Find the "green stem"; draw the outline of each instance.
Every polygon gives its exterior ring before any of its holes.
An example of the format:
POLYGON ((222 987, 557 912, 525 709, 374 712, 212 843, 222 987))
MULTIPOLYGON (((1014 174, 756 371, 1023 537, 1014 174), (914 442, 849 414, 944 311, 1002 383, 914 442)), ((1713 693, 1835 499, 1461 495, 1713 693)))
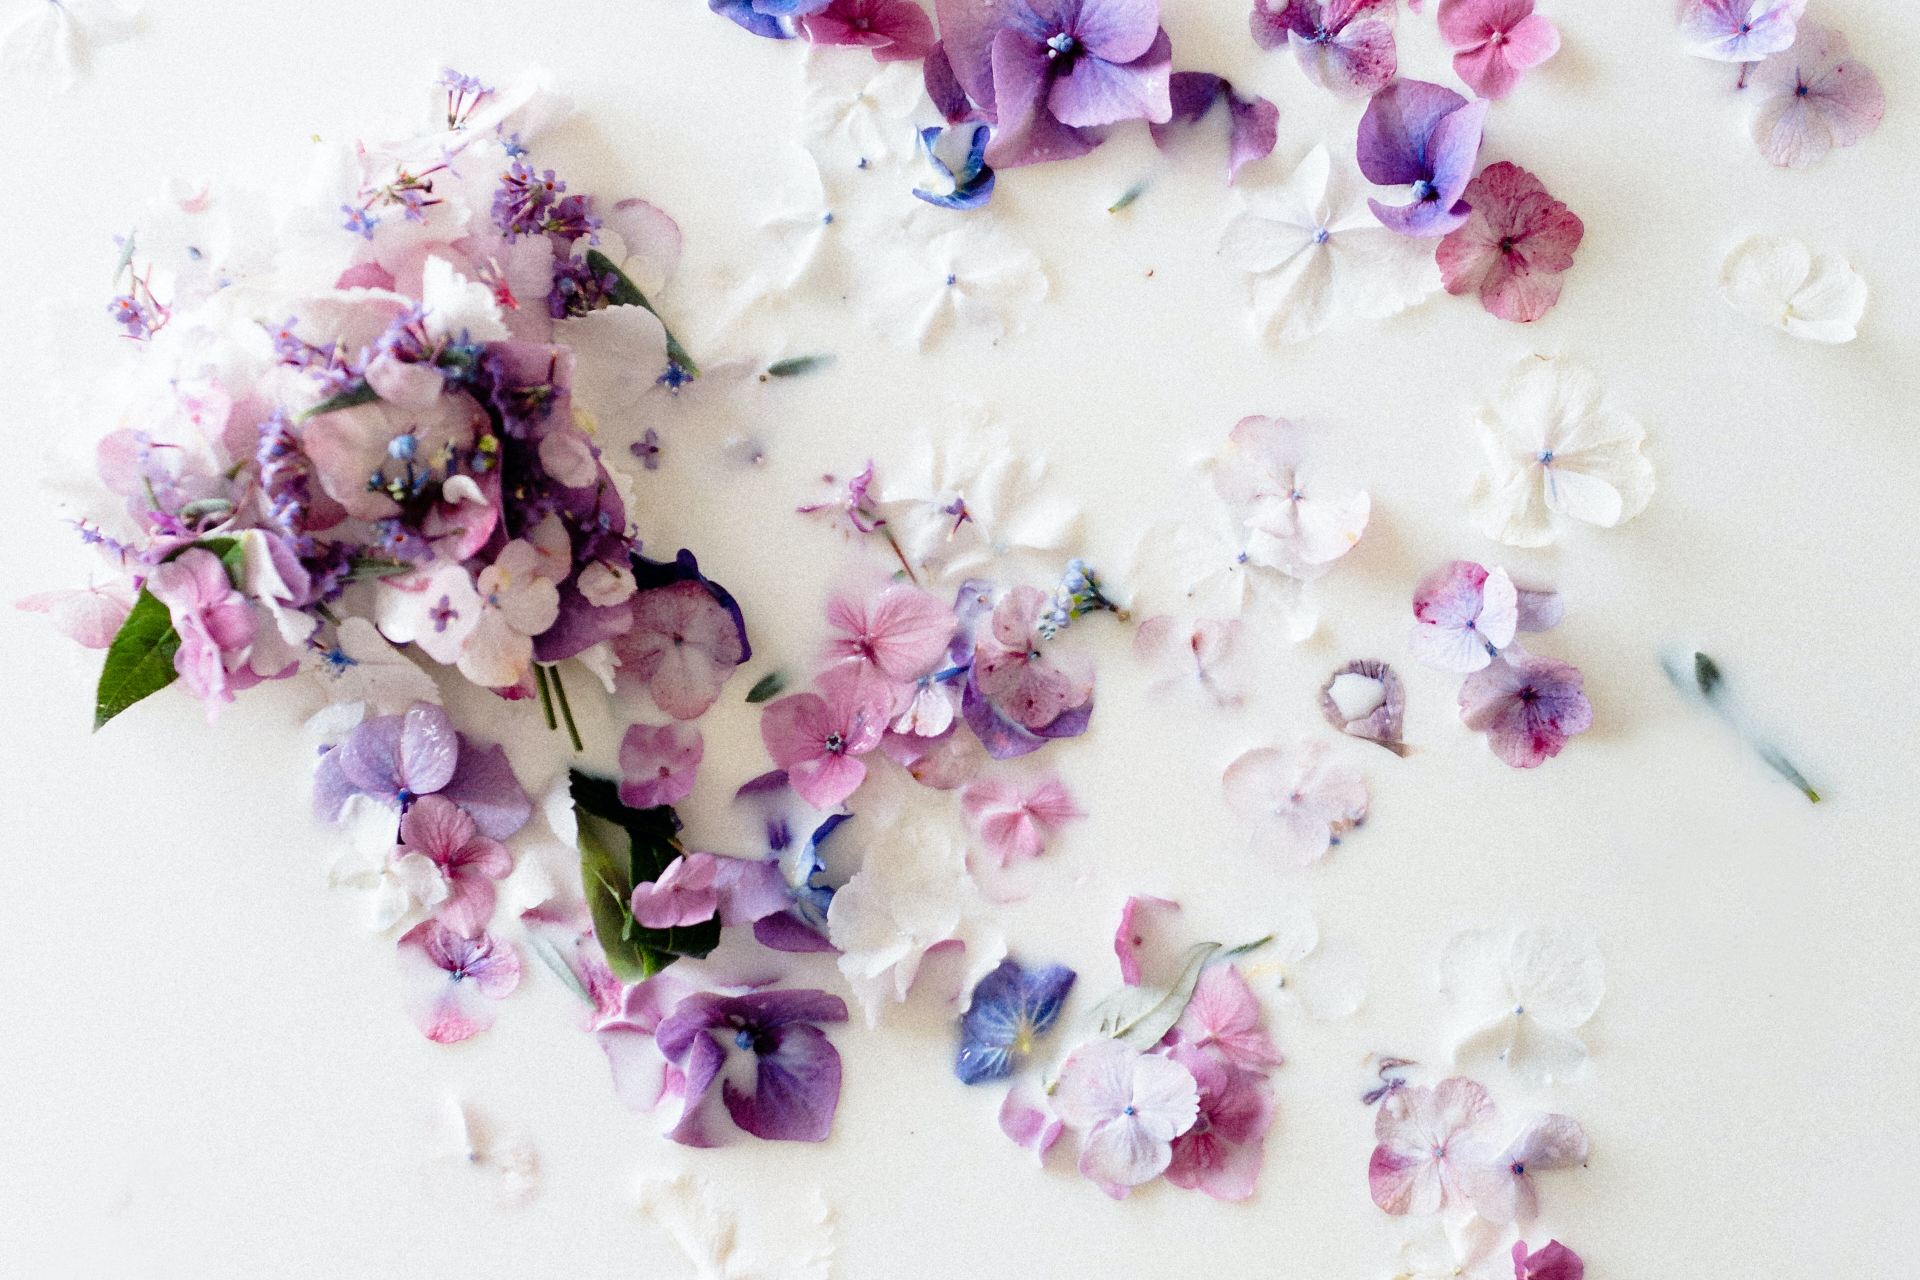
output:
POLYGON ((559 704, 575 753, 583 752, 584 746, 575 721, 559 670, 557 666, 548 667, 548 675, 554 694, 554 700, 559 704))
POLYGON ((534 671, 547 726, 551 732, 558 728, 552 697, 546 677, 545 669, 536 664, 534 671))

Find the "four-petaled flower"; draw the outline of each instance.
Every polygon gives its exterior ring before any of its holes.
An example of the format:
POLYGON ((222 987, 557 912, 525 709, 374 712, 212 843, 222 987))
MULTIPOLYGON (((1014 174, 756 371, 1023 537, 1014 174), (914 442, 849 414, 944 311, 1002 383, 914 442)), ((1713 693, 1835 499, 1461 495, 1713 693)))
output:
POLYGON ((638 723, 629 727, 622 740, 619 757, 622 776, 619 793, 622 804, 638 809, 678 804, 691 793, 704 752, 704 743, 700 730, 682 722, 657 726, 638 723))
POLYGON ((1751 80, 1763 101, 1753 123, 1754 136, 1763 155, 1777 167, 1800 168, 1812 164, 1833 148, 1851 146, 1876 130, 1884 113, 1884 91, 1872 70, 1850 55, 1848 43, 1839 31, 1812 23, 1802 23, 1792 47, 1760 63, 1751 80))
POLYGON ((467 938, 440 920, 429 920, 408 931, 397 944, 409 973, 410 999, 415 1019, 427 1038, 443 1045, 464 1040, 490 1027, 496 1018, 490 1003, 506 998, 517 987, 521 974, 521 962, 512 947, 483 932, 467 938))
POLYGON ((1469 729, 1487 734, 1490 747, 1506 763, 1517 768, 1533 768, 1561 752, 1569 738, 1587 730, 1592 724, 1592 707, 1583 692, 1583 675, 1573 664, 1512 649, 1465 680, 1458 696, 1462 719, 1469 729))
POLYGON ((1477 1162, 1496 1110, 1484 1087, 1469 1079, 1454 1076, 1433 1087, 1408 1086, 1387 1094, 1376 1113, 1376 1146, 1369 1164, 1369 1187, 1374 1202, 1391 1215, 1425 1215, 1468 1203, 1470 1187, 1482 1165, 1477 1162))
POLYGON ((1028 971, 1009 957, 976 985, 960 1027, 961 1041, 955 1063, 956 1076, 967 1085, 1007 1077, 1018 1061, 1032 1052, 1035 1042, 1050 1029, 1058 1017, 1077 975, 1059 964, 1028 971))
POLYGON ((866 764, 859 759, 879 745, 893 711, 884 690, 863 677, 855 666, 832 667, 815 683, 818 691, 789 695, 766 705, 760 723, 761 738, 776 766, 786 771, 792 789, 815 808, 827 809, 842 803, 858 789, 866 775, 866 764))
POLYGON ((507 876, 513 868, 513 857, 502 844, 482 834, 471 816, 443 795, 425 795, 411 805, 401 819, 396 860, 419 854, 434 866, 447 887, 436 908, 437 918, 463 937, 473 937, 484 930, 495 908, 495 882, 507 876))
MULTIPOLYGON (((818 1142, 828 1138, 840 1094, 841 1058, 818 1024, 846 1021, 848 1008, 839 997, 815 990, 766 990, 733 997, 700 991, 681 1000, 658 1026, 654 1037, 662 1055, 679 1073, 679 1084, 690 1120, 703 1110, 717 1079, 723 1106, 739 1128, 761 1139, 818 1142), (750 1054, 754 1072, 751 1091, 722 1076, 731 1052, 750 1054)), ((702 1123, 670 1135, 691 1146, 713 1144, 702 1123)))
POLYGON ((1357 138, 1358 163, 1365 178, 1379 186, 1411 186, 1412 203, 1393 207, 1371 198, 1367 203, 1384 226, 1405 236, 1439 238, 1464 223, 1470 210, 1462 198, 1474 171, 1489 103, 1482 98, 1471 102, 1449 89, 1423 81, 1398 79, 1372 95, 1360 122, 1357 138))
POLYGON ((1062 1065, 1052 1103, 1063 1122, 1083 1135, 1079 1170, 1115 1199, 1166 1171, 1173 1159, 1173 1140, 1193 1126, 1199 1111, 1198 1089, 1191 1070, 1168 1056, 1143 1053, 1117 1040, 1099 1039, 1078 1047, 1062 1065))
POLYGON ((1562 280, 1584 235, 1583 220, 1548 193, 1535 174, 1504 160, 1486 167, 1467 187, 1463 196, 1471 208, 1467 221, 1443 238, 1435 254, 1446 290, 1455 296, 1476 292, 1485 310, 1500 319, 1526 324, 1542 318, 1560 298, 1562 280))
POLYGON ((1309 739, 1289 751, 1276 748, 1255 748, 1241 755, 1226 769, 1223 780, 1228 807, 1250 828, 1252 845, 1257 851, 1270 852, 1304 867, 1320 859, 1339 837, 1366 819, 1369 806, 1368 788, 1363 778, 1349 767, 1326 760, 1326 744, 1309 739))
POLYGON ((1277 0, 1256 0, 1249 20, 1255 42, 1267 50, 1289 44, 1304 72, 1321 87, 1337 93, 1355 96, 1370 94, 1386 86, 1397 73, 1397 55, 1392 24, 1396 0, 1277 0))
POLYGON ((1440 0, 1436 17, 1442 38, 1455 52, 1452 64, 1456 73, 1480 98, 1497 99, 1507 96, 1517 84, 1523 72, 1550 59, 1560 47, 1560 33, 1550 21, 1534 12, 1534 0, 1440 0))

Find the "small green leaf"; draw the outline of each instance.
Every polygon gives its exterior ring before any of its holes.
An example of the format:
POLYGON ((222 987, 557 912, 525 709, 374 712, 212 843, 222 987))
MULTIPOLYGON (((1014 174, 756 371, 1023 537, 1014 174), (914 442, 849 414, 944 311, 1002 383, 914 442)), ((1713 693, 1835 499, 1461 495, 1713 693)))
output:
POLYGON ((1112 204, 1107 209, 1108 214, 1115 214, 1121 212, 1137 201, 1147 188, 1147 183, 1143 180, 1132 185, 1112 204))
POLYGON ((786 675, 782 672, 777 670, 769 672, 758 680, 746 694, 746 701, 750 704, 763 703, 779 695, 786 686, 786 675))
POLYGON ((721 925, 717 918, 690 926, 656 930, 640 926, 631 914, 630 899, 635 884, 655 880, 683 850, 678 839, 679 820, 670 806, 634 810, 619 801, 617 784, 573 770, 569 784, 579 824, 582 879, 598 939, 613 974, 627 982, 644 980, 682 956, 703 957, 719 944, 721 925))
POLYGON ((377 392, 363 379, 342 391, 323 400, 297 415, 296 422, 305 422, 317 416, 374 402, 380 398, 377 392))
POLYGON ((597 275, 613 277, 615 282, 608 295, 615 305, 636 305, 642 307, 661 319, 666 335, 667 352, 670 360, 688 375, 695 378, 700 377, 700 370, 691 356, 678 341, 655 306, 631 279, 599 250, 589 249, 586 255, 586 262, 589 269, 597 275))
POLYGON ((1217 942, 1201 942, 1185 951, 1179 978, 1168 988, 1126 988, 1109 997, 1096 1008, 1100 1034, 1117 1039, 1143 1052, 1157 1044, 1177 1022, 1190 1002, 1202 971, 1207 963, 1223 947, 1217 942))
POLYGON ((1695 681, 1701 693, 1709 698, 1713 696, 1723 677, 1716 663, 1704 653, 1695 652, 1694 657, 1694 671, 1695 681))
POLYGON ((178 677, 172 662, 181 642, 166 606, 144 588, 109 648, 97 687, 94 726, 96 731, 131 706, 172 683, 178 677))
POLYGON ((596 1002, 580 979, 566 963, 556 946, 548 939, 529 931, 524 936, 525 943, 561 982, 580 999, 591 1006, 596 1002))
POLYGON ((766 371, 768 377, 783 378, 805 375, 830 366, 834 360, 833 355, 821 355, 801 356, 781 360, 769 365, 766 371))

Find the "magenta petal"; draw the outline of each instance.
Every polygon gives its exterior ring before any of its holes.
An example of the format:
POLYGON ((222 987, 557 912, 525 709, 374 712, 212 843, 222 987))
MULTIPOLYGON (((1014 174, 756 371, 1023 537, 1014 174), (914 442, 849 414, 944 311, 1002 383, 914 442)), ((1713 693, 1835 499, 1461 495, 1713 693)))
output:
POLYGON ((792 1023, 765 1030, 756 1039, 755 1048, 758 1058, 754 1092, 750 1095, 723 1080, 722 1098, 729 1113, 740 1128, 762 1139, 817 1142, 829 1137, 841 1089, 841 1059, 824 1032, 807 1023, 792 1023))

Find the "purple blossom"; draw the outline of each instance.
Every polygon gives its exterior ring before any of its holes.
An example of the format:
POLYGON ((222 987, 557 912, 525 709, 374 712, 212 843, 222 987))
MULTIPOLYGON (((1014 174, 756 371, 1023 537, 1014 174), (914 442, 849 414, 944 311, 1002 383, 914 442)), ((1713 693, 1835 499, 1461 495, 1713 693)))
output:
POLYGON ((1584 1280, 1584 1262, 1576 1253, 1556 1240, 1550 1240, 1547 1245, 1531 1253, 1524 1241, 1515 1243, 1511 1253, 1516 1280, 1584 1280))
POLYGON ((1718 61, 1753 64, 1789 48, 1794 42, 1798 20, 1805 11, 1807 0, 1683 0, 1679 18, 1680 28, 1693 55, 1718 61))
POLYGON ((409 998, 415 1020, 429 1040, 444 1044, 460 1042, 492 1026, 495 1016, 490 1003, 504 998, 519 986, 521 963, 512 947, 483 932, 469 939, 435 919, 420 924, 401 938, 397 944, 408 972, 409 998))
POLYGON ((516 157, 502 176, 492 204, 492 217, 496 226, 510 242, 523 235, 547 234, 564 246, 584 236, 593 237, 602 222, 592 214, 589 197, 567 194, 567 185, 550 169, 538 172, 516 157))
POLYGON ((950 140, 959 136, 962 131, 956 128, 927 127, 920 131, 920 140, 929 161, 941 174, 952 188, 946 192, 935 192, 916 187, 911 194, 927 203, 952 210, 969 210, 983 207, 990 201, 995 181, 994 170, 986 164, 984 158, 992 133, 991 126, 975 123, 966 133, 968 138, 963 156, 949 157, 950 140))
POLYGON ((794 34, 794 19, 826 9, 831 0, 708 0, 710 11, 727 18, 754 35, 772 39, 791 39, 794 34))
POLYGON ((1171 43, 1160 25, 1158 0, 936 0, 944 53, 959 87, 997 124, 986 162, 998 168, 1070 158, 1086 153, 1101 141, 1098 127, 1134 118, 1163 123, 1170 118, 1171 43))
POLYGON ((962 1083, 971 1085, 1011 1075, 1017 1060, 1032 1052, 1035 1041, 1049 1030, 1058 1017, 1077 974, 1058 964, 1028 971, 1009 957, 977 983, 961 1025, 961 1043, 955 1060, 955 1073, 962 1083))
POLYGON ((326 821, 338 821, 349 799, 356 795, 367 795, 404 813, 421 796, 439 793, 466 810, 483 836, 503 841, 524 825, 531 813, 531 802, 515 778, 500 746, 478 747, 454 731, 450 718, 440 706, 418 701, 402 715, 381 716, 361 722, 343 741, 323 754, 316 771, 314 803, 316 815, 326 821))
POLYGON ((1415 80, 1396 80, 1372 96, 1360 122, 1357 140, 1358 163, 1366 179, 1379 186, 1412 186, 1412 203, 1393 207, 1369 198, 1369 207, 1387 228, 1412 237, 1441 237, 1464 223, 1471 208, 1460 199, 1474 172, 1488 106, 1484 100, 1471 101, 1442 86, 1415 80))
POLYGON ((836 812, 822 818, 790 788, 786 772, 777 770, 756 777, 740 787, 734 799, 754 811, 763 825, 770 860, 776 865, 789 902, 782 908, 753 920, 755 940, 771 949, 786 952, 829 952, 834 949, 828 939, 827 915, 835 889, 826 883, 821 849, 836 830, 854 815, 836 812))
POLYGON ((1333 92, 1355 96, 1377 92, 1393 80, 1397 70, 1397 54, 1391 22, 1396 0, 1277 0, 1256 0, 1249 22, 1255 42, 1267 50, 1290 44, 1304 72, 1320 86, 1333 92))
POLYGON ((1592 707, 1582 691, 1583 674, 1569 663, 1509 648, 1500 658, 1465 679, 1459 697, 1462 719, 1469 729, 1485 732, 1495 754, 1514 768, 1533 768, 1561 751, 1570 737, 1586 731, 1592 724, 1592 707))
POLYGON ((1228 129, 1227 182, 1232 183, 1243 165, 1271 154, 1277 139, 1278 110, 1270 100, 1260 96, 1244 97, 1235 92, 1231 83, 1218 75, 1202 72, 1178 72, 1170 78, 1171 117, 1165 122, 1152 124, 1149 129, 1156 144, 1164 149, 1176 126, 1197 123, 1209 113, 1216 102, 1224 101, 1227 107, 1228 129))
POLYGON ((828 1137, 840 1094, 841 1066, 839 1055, 817 1024, 847 1020, 847 1007, 839 997, 815 990, 766 990, 738 996, 699 992, 679 1002, 658 1027, 654 1036, 660 1052, 679 1075, 687 1116, 670 1136, 691 1146, 713 1145, 700 1115, 717 1079, 723 1104, 738 1128, 763 1139, 818 1142, 828 1137), (754 1074, 752 1092, 721 1076, 732 1050, 751 1055, 754 1074))

